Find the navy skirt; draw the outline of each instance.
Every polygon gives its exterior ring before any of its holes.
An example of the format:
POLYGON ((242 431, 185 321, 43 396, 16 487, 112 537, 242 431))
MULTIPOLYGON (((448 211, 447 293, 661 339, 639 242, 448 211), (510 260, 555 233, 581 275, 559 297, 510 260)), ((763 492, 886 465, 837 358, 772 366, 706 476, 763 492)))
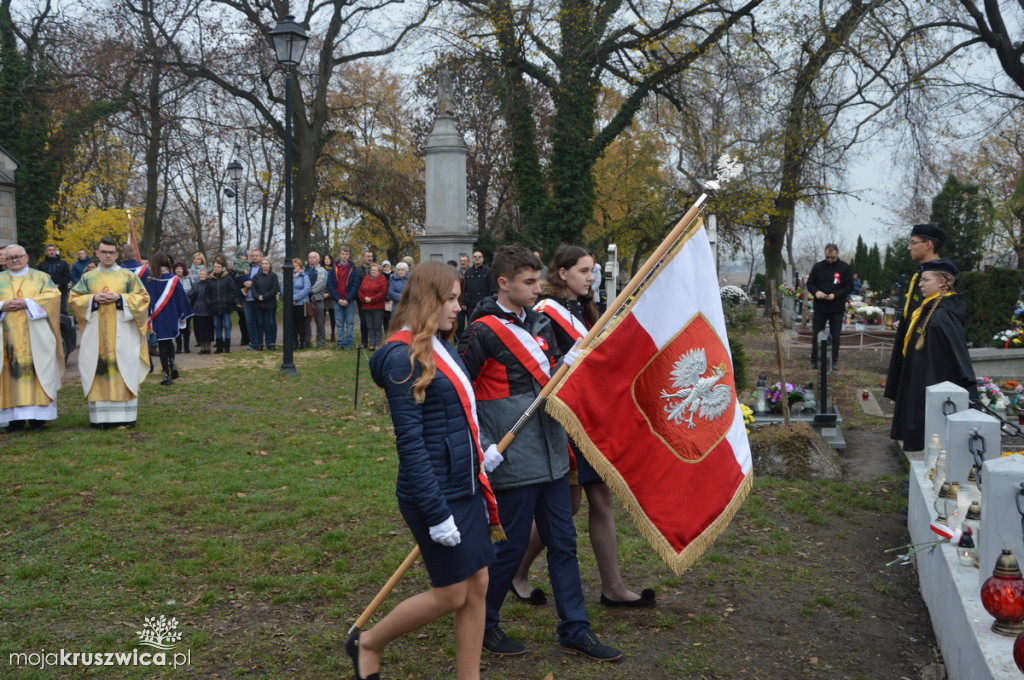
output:
POLYGON ((576 460, 577 470, 578 484, 582 486, 594 483, 603 482, 602 478, 586 459, 582 452, 570 439, 570 445, 576 460))
POLYGON ((460 543, 452 548, 435 542, 430 538, 429 525, 424 516, 414 504, 399 500, 399 509, 421 550, 423 561, 433 587, 444 587, 464 581, 481 569, 493 563, 495 552, 491 542, 487 511, 482 492, 478 491, 474 496, 453 501, 449 500, 448 504, 461 537, 460 543))

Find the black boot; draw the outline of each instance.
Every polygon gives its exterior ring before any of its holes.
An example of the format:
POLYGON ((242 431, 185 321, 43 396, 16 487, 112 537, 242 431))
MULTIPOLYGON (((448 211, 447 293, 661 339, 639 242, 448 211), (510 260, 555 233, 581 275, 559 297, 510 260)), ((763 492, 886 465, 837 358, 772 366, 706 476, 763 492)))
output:
POLYGON ((230 353, 230 349, 231 339, 229 338, 225 338, 223 342, 223 352, 226 353, 230 353))
POLYGON ((215 339, 216 347, 213 353, 215 354, 219 354, 223 353, 223 340, 219 338, 215 339))
POLYGON ((181 353, 183 350, 183 337, 179 334, 175 339, 176 348, 176 352, 181 353))
POLYGON ((190 338, 191 334, 186 331, 183 335, 184 338, 183 343, 184 347, 181 351, 184 353, 191 353, 190 348, 190 338))
POLYGON ((163 380, 159 383, 164 386, 169 386, 173 384, 169 373, 165 371, 163 374, 163 380))
POLYGON ((172 379, 179 379, 179 372, 177 368, 175 358, 171 356, 170 363, 170 374, 172 379))

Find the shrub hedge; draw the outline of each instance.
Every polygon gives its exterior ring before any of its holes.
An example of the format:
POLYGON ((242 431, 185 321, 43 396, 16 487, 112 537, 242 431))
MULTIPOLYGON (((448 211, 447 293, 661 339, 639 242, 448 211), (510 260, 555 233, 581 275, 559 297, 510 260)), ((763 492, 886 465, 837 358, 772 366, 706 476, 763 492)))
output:
POLYGON ((993 336, 999 332, 1012 327, 1014 309, 1019 298, 1024 272, 1014 269, 992 267, 984 272, 972 271, 960 273, 959 292, 965 296, 967 305, 966 336, 968 343, 975 347, 987 347, 993 336))

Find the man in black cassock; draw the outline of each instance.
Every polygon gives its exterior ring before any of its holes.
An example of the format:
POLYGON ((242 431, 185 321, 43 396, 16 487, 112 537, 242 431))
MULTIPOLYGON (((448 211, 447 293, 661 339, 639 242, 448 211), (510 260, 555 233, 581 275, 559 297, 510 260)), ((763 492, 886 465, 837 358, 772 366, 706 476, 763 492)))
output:
POLYGON ((925 426, 926 387, 947 381, 967 389, 972 400, 977 400, 977 388, 964 332, 966 305, 963 297, 953 292, 953 283, 958 271, 951 261, 936 259, 921 264, 921 269, 915 279, 921 280, 919 293, 926 295, 915 311, 901 323, 903 339, 893 350, 901 355, 900 374, 897 380, 888 382, 886 387, 887 395, 893 389, 896 401, 890 437, 902 441, 904 451, 919 451, 924 449, 925 426), (940 291, 932 295, 928 286, 931 280, 938 280, 942 285, 940 291), (948 281, 932 276, 922 279, 927 272, 944 272, 948 274, 948 281))

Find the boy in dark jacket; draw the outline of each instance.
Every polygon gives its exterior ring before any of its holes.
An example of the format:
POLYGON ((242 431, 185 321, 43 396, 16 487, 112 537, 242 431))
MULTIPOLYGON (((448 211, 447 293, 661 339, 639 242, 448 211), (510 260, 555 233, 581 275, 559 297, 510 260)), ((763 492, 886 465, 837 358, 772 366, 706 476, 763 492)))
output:
MULTIPOLYGON (((525 645, 509 638, 500 627, 500 609, 526 549, 534 519, 547 549, 549 573, 559 616, 558 635, 561 650, 604 662, 620 659, 622 652, 600 642, 591 630, 583 596, 576 551, 576 535, 571 512, 567 437, 561 426, 541 409, 528 421, 504 453, 504 460, 489 474, 508 541, 498 543, 496 560, 491 569, 486 602, 485 649, 502 657, 524 654, 525 645)), ((463 356, 476 395, 482 445, 486 448, 500 440, 532 403, 552 374, 560 354, 549 318, 531 309, 540 293, 540 260, 522 246, 505 246, 496 254, 492 266, 498 288, 498 298, 482 300, 473 315, 463 356)))

